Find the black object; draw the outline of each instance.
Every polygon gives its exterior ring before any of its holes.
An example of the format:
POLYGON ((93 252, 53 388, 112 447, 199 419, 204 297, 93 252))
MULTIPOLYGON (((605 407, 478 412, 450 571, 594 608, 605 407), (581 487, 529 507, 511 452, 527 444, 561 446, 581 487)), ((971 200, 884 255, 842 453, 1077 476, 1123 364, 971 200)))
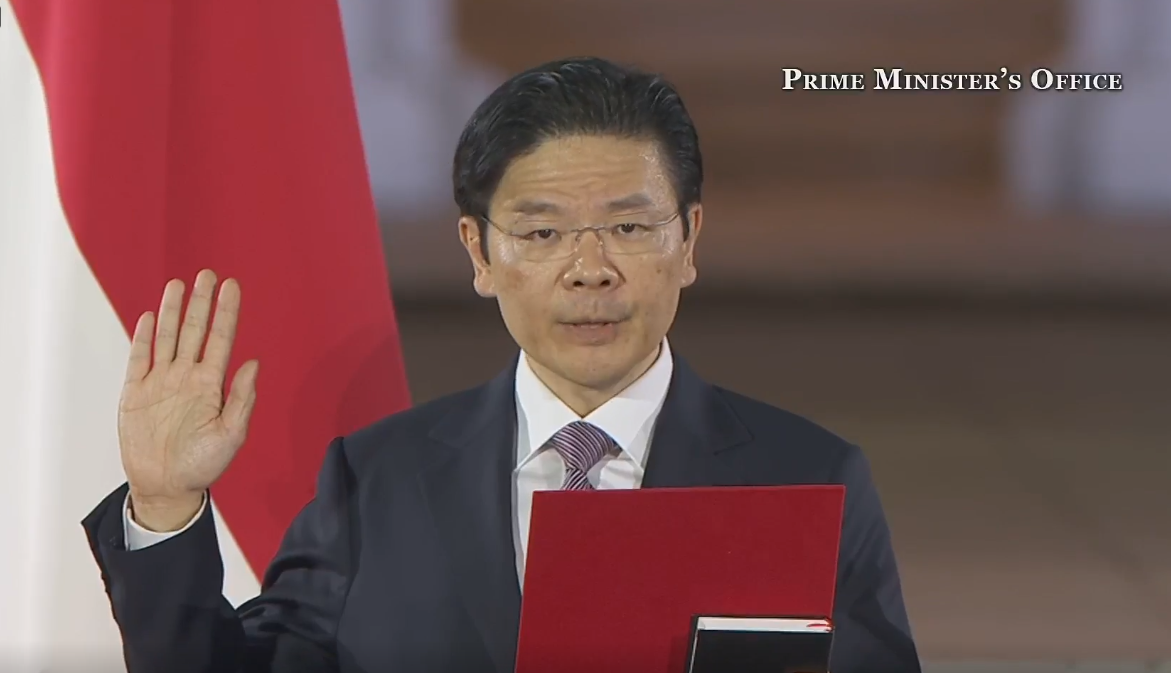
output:
POLYGON ((691 638, 686 673, 827 673, 833 636, 832 622, 824 618, 696 616, 692 622, 691 638))

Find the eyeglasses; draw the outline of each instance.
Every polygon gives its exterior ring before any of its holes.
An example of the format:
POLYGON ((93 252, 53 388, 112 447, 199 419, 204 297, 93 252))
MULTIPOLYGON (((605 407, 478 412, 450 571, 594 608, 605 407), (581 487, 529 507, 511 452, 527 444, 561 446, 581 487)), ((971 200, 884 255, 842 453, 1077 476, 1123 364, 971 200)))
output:
POLYGON ((518 256, 528 261, 542 262, 563 260, 573 256, 585 232, 594 232, 607 252, 620 255, 631 255, 660 253, 665 249, 669 240, 666 226, 679 218, 680 212, 668 219, 650 224, 634 222, 572 228, 552 223, 520 223, 510 228, 505 228, 485 216, 480 217, 507 237, 518 256))

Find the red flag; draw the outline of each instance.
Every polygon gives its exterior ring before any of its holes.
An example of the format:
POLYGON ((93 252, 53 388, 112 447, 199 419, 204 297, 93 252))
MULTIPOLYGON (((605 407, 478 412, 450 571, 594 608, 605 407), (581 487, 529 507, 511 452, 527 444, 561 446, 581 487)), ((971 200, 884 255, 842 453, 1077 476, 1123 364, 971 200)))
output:
MULTIPOLYGON (((232 369, 253 356, 261 361, 258 401, 246 446, 213 490, 213 500, 255 575, 263 572, 291 519, 312 495, 314 478, 328 441, 410 404, 396 325, 357 121, 338 10, 335 2, 126 0, 103 2, 0 0, 3 68, 0 84, 0 122, 20 127, 0 137, 18 143, 16 151, 0 150, 2 171, 15 179, 0 194, 0 241, 16 242, 0 254, 21 269, 22 300, 0 308, 27 332, 2 345, 37 349, 33 328, 61 340, 60 358, 75 358, 59 380, 74 391, 102 390, 79 402, 98 412, 82 446, 41 432, 39 445, 22 448, 58 458, 38 464, 44 489, 70 489, 48 465, 69 465, 77 453, 117 464, 115 413, 120 374, 111 385, 106 360, 124 366, 125 350, 95 351, 101 317, 61 325, 44 316, 44 307, 115 314, 126 341, 139 313, 156 308, 163 285, 172 276, 189 282, 202 267, 240 280, 244 302, 232 369), (59 275, 65 258, 78 253, 84 262, 59 275), (34 316, 11 316, 17 310, 40 311, 34 316)), ((58 508, 72 535, 83 536, 76 523, 97 501, 86 487, 87 502, 58 508)), ((33 415, 43 425, 67 400, 47 387, 33 415)), ((44 381, 37 356, 22 359, 27 380, 44 381)))

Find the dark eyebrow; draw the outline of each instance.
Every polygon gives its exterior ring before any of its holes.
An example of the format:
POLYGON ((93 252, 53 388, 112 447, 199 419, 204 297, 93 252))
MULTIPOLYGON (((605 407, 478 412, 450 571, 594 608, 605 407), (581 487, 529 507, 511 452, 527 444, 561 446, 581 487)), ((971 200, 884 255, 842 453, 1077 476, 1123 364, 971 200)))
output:
MULTIPOLYGON (((561 214, 562 210, 559 206, 552 202, 537 200, 525 200, 516 203, 511 209, 515 213, 526 216, 531 216, 551 214, 561 214)), ((646 208, 654 205, 653 199, 645 193, 636 193, 611 201, 606 205, 611 212, 616 212, 646 208)))
POLYGON ((609 202, 608 207, 611 212, 646 208, 654 205, 654 201, 646 193, 637 193, 609 202))
POLYGON ((539 201, 527 200, 516 203, 512 211, 525 216, 531 216, 549 214, 557 214, 561 213, 561 208, 553 203, 545 201, 539 201))

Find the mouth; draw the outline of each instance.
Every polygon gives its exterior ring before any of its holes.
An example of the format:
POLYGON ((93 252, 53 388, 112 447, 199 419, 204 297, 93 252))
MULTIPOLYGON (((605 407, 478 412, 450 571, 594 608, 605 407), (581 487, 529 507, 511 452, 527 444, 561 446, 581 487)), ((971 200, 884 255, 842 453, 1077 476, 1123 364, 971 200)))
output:
POLYGON ((621 321, 601 320, 578 320, 578 321, 561 322, 561 329, 565 331, 571 340, 586 345, 601 345, 613 341, 617 336, 617 328, 621 321))
POLYGON ((575 328, 589 329, 613 326, 623 321, 621 320, 597 319, 588 319, 584 320, 573 320, 561 322, 565 326, 575 328))

